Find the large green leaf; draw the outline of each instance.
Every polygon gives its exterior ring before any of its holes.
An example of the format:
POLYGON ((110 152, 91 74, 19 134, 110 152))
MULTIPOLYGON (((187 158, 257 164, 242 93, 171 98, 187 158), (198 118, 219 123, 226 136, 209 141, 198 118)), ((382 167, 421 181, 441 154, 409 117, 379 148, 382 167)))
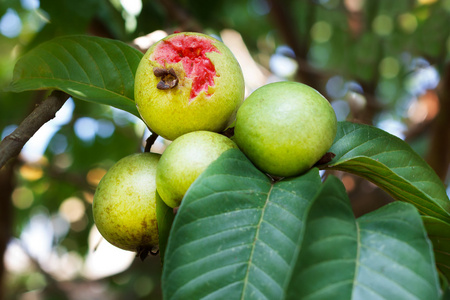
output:
POLYGON ((165 299, 281 299, 287 284, 301 239, 305 213, 321 184, 317 169, 312 170, 303 177, 273 184, 270 179, 255 168, 239 150, 229 150, 206 170, 191 187, 183 200, 173 224, 166 253, 162 282, 165 299))
POLYGON ((422 218, 429 237, 433 245, 437 267, 440 271, 446 278, 450 284, 450 224, 444 222, 438 219, 431 217, 427 216, 423 216, 422 218))
POLYGON ((184 198, 173 224, 165 256, 162 281, 164 299, 352 299, 376 299, 375 295, 382 295, 387 299, 436 299, 439 292, 437 275, 430 243, 427 239, 420 216, 412 205, 399 202, 395 203, 356 221, 342 183, 336 177, 330 177, 323 185, 316 168, 301 176, 274 183, 252 165, 239 150, 234 149, 226 152, 197 179, 184 198), (369 295, 365 298, 358 298, 359 295, 369 295))
POLYGON ((341 170, 356 174, 369 180, 388 192, 396 199, 412 203, 423 214, 435 217, 450 223, 450 203, 443 184, 430 166, 404 141, 380 129, 371 126, 346 122, 339 122, 337 134, 334 143, 329 151, 337 155, 325 168, 341 170))
POLYGON ((434 264, 433 253, 419 214, 412 205, 400 202, 393 203, 355 220, 343 184, 335 177, 329 177, 310 210, 305 226, 305 234, 302 246, 288 291, 288 299, 438 299, 440 293, 438 276, 434 264))
POLYGON ((19 59, 14 69, 13 80, 9 88, 10 91, 18 92, 41 89, 56 89, 61 90, 76 98, 96 103, 110 105, 139 116, 134 100, 134 82, 135 72, 143 54, 137 50, 120 41, 90 36, 76 35, 57 38, 44 43, 33 49, 19 59))

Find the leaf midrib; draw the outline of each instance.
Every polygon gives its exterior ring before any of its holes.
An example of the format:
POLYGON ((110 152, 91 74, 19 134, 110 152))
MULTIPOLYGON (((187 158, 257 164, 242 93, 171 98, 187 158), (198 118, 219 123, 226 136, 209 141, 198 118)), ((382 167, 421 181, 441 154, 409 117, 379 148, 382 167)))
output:
POLYGON ((268 192, 266 200, 262 209, 262 212, 261 217, 257 225, 257 228, 254 240, 249 259, 249 261, 244 279, 243 280, 244 284, 242 290, 241 300, 245 300, 245 293, 247 286, 249 283, 249 275, 256 246, 256 242, 259 236, 260 231, 262 222, 269 202, 270 196, 274 186, 274 184, 271 184, 271 186, 268 192))
MULTIPOLYGON (((84 86, 96 89, 110 93, 118 96, 119 97, 123 98, 130 102, 134 103, 134 100, 128 97, 113 90, 105 88, 99 87, 99 86, 86 83, 69 79, 63 79, 44 77, 27 77, 13 83, 13 85, 20 85, 20 81, 24 82, 28 80, 38 79, 56 81, 65 82, 69 82, 78 84, 84 86)), ((48 85, 48 86, 43 88, 62 88, 59 86, 48 85)))

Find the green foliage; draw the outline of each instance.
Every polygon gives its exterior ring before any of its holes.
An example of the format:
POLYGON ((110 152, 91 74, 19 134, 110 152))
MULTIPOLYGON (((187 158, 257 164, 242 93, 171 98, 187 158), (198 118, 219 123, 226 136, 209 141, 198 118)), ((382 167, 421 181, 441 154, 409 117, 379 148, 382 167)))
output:
MULTIPOLYGON (((256 9, 263 1, 172 1, 180 6, 169 12, 159 1, 143 1, 142 12, 133 20, 117 0, 40 1, 40 8, 29 12, 22 7, 25 1, 5 0, 0 5, 1 16, 9 9, 16 10, 25 27, 19 37, 10 39, 0 35, 0 88, 9 82, 16 56, 33 49, 19 59, 10 90, 21 93, 1 93, 0 128, 19 123, 46 94, 31 92, 36 89, 60 89, 83 101, 77 101, 71 123, 59 129, 57 136, 66 138, 67 144, 64 153, 55 153, 49 146, 44 159, 34 164, 44 173, 37 179, 29 179, 20 167, 31 165, 20 160, 16 172, 14 236, 19 239, 24 228, 35 215, 43 212, 50 218, 58 220, 61 202, 70 197, 79 197, 88 209, 83 219, 71 224, 68 233, 57 237, 51 246, 59 252, 69 251, 84 259, 89 253, 86 240, 93 222, 88 202, 95 186, 85 181, 92 168, 108 169, 118 159, 140 149, 142 131, 131 121, 124 124, 116 120, 110 105, 137 115, 133 100, 134 71, 142 54, 123 43, 156 30, 183 30, 194 22, 200 24, 206 33, 218 33, 225 28, 237 29, 257 62, 268 68, 270 57, 279 45, 290 42, 289 37, 296 39, 305 52, 296 54, 308 76, 319 74, 318 89, 330 76, 339 75, 346 81, 356 80, 364 86, 364 110, 373 113, 365 122, 375 124, 380 112, 390 114, 407 121, 405 101, 413 97, 407 83, 422 66, 413 64, 415 59, 425 57, 442 75, 449 58, 449 0, 438 0, 425 5, 419 1, 397 0, 362 1, 363 7, 353 13, 346 9, 347 1, 286 1, 282 3, 294 26, 287 31, 277 24, 274 11, 262 13, 256 9), (96 137, 90 142, 82 141, 71 127, 82 116, 110 120, 116 128, 111 137, 96 137), (380 70, 381 62, 386 56, 396 60, 400 67, 394 77, 386 78, 380 70), (320 21, 331 27, 329 40, 315 40, 311 30, 320 21), (374 23, 380 15, 392 25, 391 31, 381 35, 374 23), (29 207, 17 205, 24 190, 31 198, 29 207), (116 40, 85 36, 64 36, 69 34, 83 34, 107 36, 116 40), (180 11, 188 18, 181 20, 171 13, 180 11)), ((216 298, 223 293, 229 300, 234 293, 240 298, 305 298, 348 299, 352 298, 440 299, 434 262, 441 276, 442 289, 446 289, 450 275, 449 201, 444 187, 431 168, 402 141, 374 127, 340 122, 338 135, 331 151, 338 155, 330 163, 319 167, 328 171, 340 170, 362 176, 387 191, 398 201, 355 220, 341 183, 334 176, 321 183, 316 168, 304 175, 274 183, 256 169, 237 151, 231 151, 217 161, 193 186, 176 216, 171 233, 170 226, 174 217, 170 208, 159 205, 160 254, 162 259, 169 239, 164 269, 164 293, 178 299, 200 294, 216 298), (420 212, 425 232, 416 210, 420 212)), ((127 271, 94 283, 109 291, 109 298, 139 299, 144 298, 159 299, 160 261, 149 258, 142 264, 137 262, 127 271)), ((46 274, 39 297, 50 298, 53 289, 64 300, 69 292, 58 290, 60 280, 32 266, 31 271, 8 286, 13 300, 23 292, 32 290, 33 276, 46 274)), ((423 143, 423 154, 429 149, 428 131, 418 137, 423 143)), ((56 135, 49 145, 59 144, 56 135)), ((350 106, 355 104, 343 96, 350 106)), ((450 299, 448 287, 445 299, 450 299)), ((68 280, 67 287, 76 280, 68 280)), ((83 285, 89 281, 81 278, 83 285)))
POLYGON ((54 39, 37 47, 23 56, 17 63, 15 67, 13 80, 10 86, 10 91, 19 92, 40 89, 59 89, 76 98, 96 103, 107 104, 139 116, 134 101, 134 78, 136 69, 143 54, 137 50, 119 41, 87 36, 68 36, 54 39))
POLYGON ((357 174, 375 183, 388 192, 396 199, 405 201, 414 204, 421 213, 439 218, 450 223, 450 202, 446 194, 445 187, 430 166, 418 155, 413 151, 409 145, 402 140, 384 131, 371 126, 345 122, 340 122, 335 140, 329 151, 337 155, 329 164, 327 168, 345 171, 357 174))
POLYGON ((377 295, 393 299, 438 299, 440 291, 432 249, 417 211, 412 205, 398 202, 355 220, 349 201, 342 183, 336 177, 330 177, 322 184, 316 168, 303 175, 274 183, 252 165, 239 150, 228 150, 202 174, 189 190, 180 207, 169 238, 163 273, 163 291, 166 299, 232 298, 239 299, 348 299, 352 297, 370 299, 377 295))
POLYGON ((428 216, 423 216, 422 219, 426 229, 429 238, 433 244, 435 255, 436 263, 437 267, 442 274, 446 277, 447 281, 450 280, 450 224, 436 218, 428 216))

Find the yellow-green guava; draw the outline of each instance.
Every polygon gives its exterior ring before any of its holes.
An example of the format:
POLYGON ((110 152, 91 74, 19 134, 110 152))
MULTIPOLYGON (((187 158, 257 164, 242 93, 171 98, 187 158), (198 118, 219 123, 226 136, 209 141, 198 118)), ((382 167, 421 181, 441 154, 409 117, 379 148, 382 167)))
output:
POLYGON ((337 131, 337 122, 334 110, 328 101, 318 92, 309 86, 295 82, 276 82, 261 87, 254 91, 245 101, 238 111, 234 131, 234 140, 244 154, 261 170, 269 174, 282 177, 296 176, 311 168, 331 147, 337 131))
POLYGON ((176 139, 167 147, 162 156, 158 165, 156 175, 156 182, 157 190, 163 201, 171 208, 179 206, 186 192, 191 185, 203 171, 225 151, 237 147, 235 143, 225 136, 217 133, 206 131, 196 131, 183 135, 176 139))
POLYGON ((160 155, 153 153, 141 153, 129 155, 123 158, 110 168, 101 180, 95 192, 93 203, 93 213, 94 221, 99 231, 106 240, 117 247, 125 250, 134 251, 139 254, 157 249, 158 245, 158 229, 156 215, 156 200, 158 196, 156 190, 156 170, 160 155))
POLYGON ((138 66, 135 79, 135 101, 139 112, 143 120, 152 131, 165 138, 171 140, 189 132, 203 130, 217 132, 223 131, 234 121, 237 110, 243 101, 245 89, 242 71, 237 61, 229 49, 221 42, 209 36, 202 34, 185 32, 170 35, 156 43, 146 52, 138 66))

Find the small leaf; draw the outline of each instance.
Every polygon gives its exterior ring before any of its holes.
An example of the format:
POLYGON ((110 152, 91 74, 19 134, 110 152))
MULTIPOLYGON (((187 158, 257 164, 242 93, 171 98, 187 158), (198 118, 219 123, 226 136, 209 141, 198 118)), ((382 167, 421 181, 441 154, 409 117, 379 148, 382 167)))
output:
POLYGON ((343 184, 335 177, 331 176, 327 180, 310 210, 305 226, 305 236, 288 291, 288 299, 438 299, 440 294, 438 277, 434 264, 432 249, 417 211, 411 204, 395 202, 355 220, 343 184))
POLYGON ((376 184, 390 194, 396 199, 411 203, 423 214, 435 217, 450 223, 450 203, 443 184, 430 166, 404 141, 380 129, 371 126, 346 122, 339 122, 337 134, 334 143, 329 151, 337 155, 325 168, 341 170, 356 174, 376 184))
POLYGON ((135 115, 139 116, 134 100, 134 78, 137 67, 144 54, 120 41, 97 37, 77 35, 57 38, 44 43, 31 50, 19 59, 14 68, 13 80, 9 87, 9 91, 18 92, 42 89, 56 89, 61 90, 76 98, 91 102, 109 105, 129 112, 135 115))
POLYGON ((160 197, 158 193, 156 193, 156 214, 158 227, 159 239, 159 254, 161 259, 161 263, 164 263, 164 257, 171 226, 173 222, 174 216, 173 209, 166 205, 164 201, 160 197))
POLYGON ((167 249, 162 281, 165 299, 282 299, 302 237, 304 218, 311 201, 321 185, 318 169, 314 169, 301 177, 280 182, 275 184, 252 165, 240 151, 234 149, 226 152, 207 169, 192 185, 182 202, 174 222, 167 249))
POLYGON ((438 219, 431 217, 427 216, 423 216, 422 218, 429 237, 433 245, 435 256, 436 263, 437 267, 441 273, 445 276, 448 282, 450 282, 450 224, 444 222, 438 219))

